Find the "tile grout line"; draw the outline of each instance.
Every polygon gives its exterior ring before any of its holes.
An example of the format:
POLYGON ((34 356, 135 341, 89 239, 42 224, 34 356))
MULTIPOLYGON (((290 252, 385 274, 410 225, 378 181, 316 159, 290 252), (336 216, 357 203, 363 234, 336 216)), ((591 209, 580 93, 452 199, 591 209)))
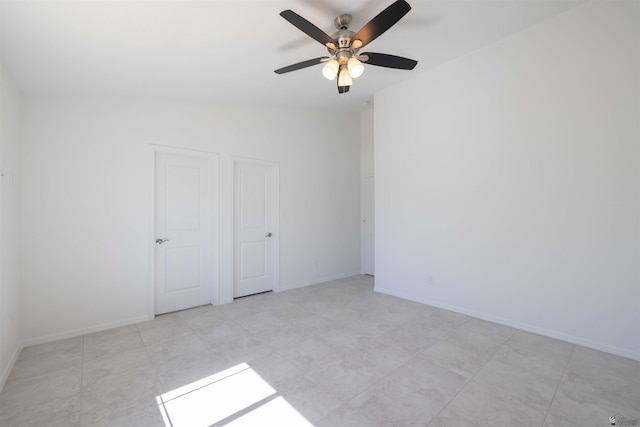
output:
POLYGON ((577 346, 574 344, 572 348, 569 356, 566 363, 561 377, 557 384, 551 399, 550 399, 542 426, 544 426, 549 416, 550 411, 558 390, 563 381, 566 374, 574 352, 577 346))
MULTIPOLYGON (((627 406, 624 404, 620 404, 620 402, 615 402, 612 400, 607 400, 608 398, 597 394, 590 390, 582 390, 581 393, 588 396, 601 401, 605 401, 608 403, 612 403, 615 405, 622 405, 627 406)), ((582 348, 586 348, 576 344, 573 347, 571 354, 563 372, 563 375, 561 381, 563 381, 569 366, 575 349, 582 348)), ((634 410, 632 407, 627 408, 634 410)), ((569 421, 564 419, 562 420, 569 421)), ((555 392, 554 397, 555 399, 555 392)))
MULTIPOLYGON (((156 367, 151 358, 147 345, 143 339, 139 328, 137 323, 136 326, 136 330, 140 336, 140 339, 142 343, 149 363, 154 375, 156 383, 158 384, 162 392, 166 391, 165 390, 160 380, 156 367)), ((173 424, 170 419, 168 412, 164 406, 164 401, 161 403, 164 409, 162 412, 167 415, 167 420, 171 426, 166 427, 171 427, 173 424)), ((154 314, 154 319, 156 317, 154 314)), ((164 327, 160 326, 162 328, 164 327)))
MULTIPOLYGON (((438 343, 443 341, 464 325, 473 320, 474 318, 470 317, 452 330, 444 334, 433 343, 412 353, 411 352, 412 358, 397 367, 389 373, 378 380, 351 398, 346 401, 341 407, 347 405, 352 408, 355 408, 349 403, 354 399, 355 399, 385 380, 389 380, 393 381, 393 378, 389 378, 393 372, 408 364, 413 358, 418 358, 422 359, 419 355, 419 353, 429 348, 438 343)), ((445 404, 445 405, 433 418, 429 423, 430 424, 448 405, 466 386, 471 381, 470 377, 451 400, 445 404)), ((413 320, 408 320, 396 327, 401 327, 411 322, 413 320)), ((402 383, 397 383, 402 386, 405 387, 402 383)), ((443 369, 450 370, 443 367, 443 369)), ((512 334, 515 334, 515 330, 512 334)), ((346 400, 341 398, 340 398, 342 400, 346 400)))
POLYGON ((80 384, 78 414, 78 425, 81 426, 81 419, 82 415, 84 390, 83 383, 84 370, 85 352, 85 334, 81 338, 82 342, 82 346, 80 366, 80 384))
MULTIPOLYGON (((441 409, 430 421, 428 425, 430 425, 443 412, 448 408, 449 404, 455 400, 466 388, 473 380, 478 372, 480 372, 495 356, 516 334, 518 330, 514 328, 511 334, 495 352, 491 356, 476 372, 476 373, 471 375, 460 389, 441 409)), ((471 317, 468 321, 464 322, 460 327, 476 318, 471 317)), ((466 419, 468 419, 464 416, 459 414, 461 416, 466 419)), ((459 328, 454 329, 458 330, 459 328)))

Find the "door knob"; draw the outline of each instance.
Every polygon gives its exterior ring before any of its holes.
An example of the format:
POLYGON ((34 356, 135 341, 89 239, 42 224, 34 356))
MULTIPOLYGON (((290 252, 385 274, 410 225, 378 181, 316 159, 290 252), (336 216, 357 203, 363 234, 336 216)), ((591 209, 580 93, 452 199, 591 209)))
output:
POLYGON ((155 241, 156 244, 161 244, 168 241, 170 240, 167 238, 161 239, 163 238, 157 238, 155 241))
POLYGON ((272 237, 272 233, 270 232, 268 233, 267 233, 265 237, 272 237))

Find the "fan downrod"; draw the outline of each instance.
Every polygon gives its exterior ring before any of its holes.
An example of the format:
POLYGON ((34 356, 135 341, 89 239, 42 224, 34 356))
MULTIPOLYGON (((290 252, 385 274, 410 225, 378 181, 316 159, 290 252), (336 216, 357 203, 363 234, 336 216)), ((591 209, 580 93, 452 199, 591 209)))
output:
POLYGON ((334 19, 334 23, 335 27, 339 30, 343 30, 348 28, 352 21, 352 16, 349 14, 343 14, 338 16, 334 19))

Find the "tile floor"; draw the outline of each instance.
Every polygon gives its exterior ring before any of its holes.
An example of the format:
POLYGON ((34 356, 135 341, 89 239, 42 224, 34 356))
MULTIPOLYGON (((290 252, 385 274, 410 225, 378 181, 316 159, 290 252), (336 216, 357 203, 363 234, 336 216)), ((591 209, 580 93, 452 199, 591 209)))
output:
POLYGON ((0 397, 0 426, 159 426, 236 425, 393 426, 609 426, 609 416, 618 415, 618 425, 640 420, 640 363, 620 357, 374 292, 372 277, 359 276, 275 294, 271 293, 245 298, 224 306, 207 306, 160 316, 152 321, 23 349, 0 397))

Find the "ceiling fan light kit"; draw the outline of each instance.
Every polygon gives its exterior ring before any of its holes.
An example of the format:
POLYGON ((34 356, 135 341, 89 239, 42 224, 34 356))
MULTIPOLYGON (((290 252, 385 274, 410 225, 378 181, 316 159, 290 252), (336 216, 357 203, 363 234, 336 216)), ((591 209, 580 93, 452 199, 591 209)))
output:
POLYGON ((364 66, 360 60, 354 56, 348 60, 347 64, 348 70, 351 75, 353 78, 357 78, 361 76, 363 74, 364 70, 364 66))
POLYGON ((360 54, 360 49, 371 42, 390 28, 412 9, 405 0, 397 0, 371 20, 357 34, 348 29, 353 17, 348 14, 342 14, 335 18, 334 24, 338 30, 330 36, 313 24, 291 10, 286 10, 280 13, 283 18, 312 38, 325 46, 331 56, 315 58, 275 70, 276 74, 282 74, 326 62, 321 73, 329 80, 337 80, 338 93, 347 93, 353 82, 353 78, 358 78, 364 73, 364 64, 397 69, 411 70, 418 64, 415 60, 387 54, 368 52, 360 54))
POLYGON ((334 59, 330 59, 323 68, 322 72, 325 78, 329 80, 334 80, 336 77, 338 73, 340 66, 339 62, 334 59))

